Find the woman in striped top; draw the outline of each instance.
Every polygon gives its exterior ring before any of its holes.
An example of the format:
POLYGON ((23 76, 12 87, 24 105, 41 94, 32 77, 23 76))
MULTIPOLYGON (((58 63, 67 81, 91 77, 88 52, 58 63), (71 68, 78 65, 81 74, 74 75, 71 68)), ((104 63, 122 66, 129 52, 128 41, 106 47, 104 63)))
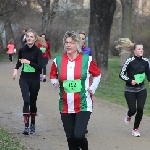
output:
POLYGON ((53 61, 50 73, 50 77, 51 81, 55 88, 59 87, 60 91, 59 96, 60 94, 59 103, 59 108, 64 129, 66 134, 69 150, 79 150, 80 148, 83 150, 88 150, 88 142, 85 136, 85 131, 92 112, 93 102, 91 98, 91 94, 94 94, 97 87, 100 81, 101 73, 95 62, 93 61, 92 56, 87 55, 82 53, 81 46, 82 46, 80 37, 79 33, 73 32, 69 32, 67 31, 64 36, 63 42, 64 46, 65 53, 56 57, 53 61), (90 74, 93 76, 93 81, 91 85, 89 83, 90 74))

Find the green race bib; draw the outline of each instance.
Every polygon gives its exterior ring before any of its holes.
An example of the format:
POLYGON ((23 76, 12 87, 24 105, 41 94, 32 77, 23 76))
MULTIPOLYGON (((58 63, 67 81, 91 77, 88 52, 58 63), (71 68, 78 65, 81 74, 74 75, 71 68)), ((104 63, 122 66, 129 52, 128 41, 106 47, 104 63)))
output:
POLYGON ((23 71, 26 72, 35 72, 35 69, 28 64, 24 64, 24 68, 23 71))
POLYGON ((65 91, 67 93, 73 93, 80 92, 82 87, 81 82, 81 80, 67 80, 63 81, 64 92, 65 91))
POLYGON ((141 73, 143 74, 138 74, 134 75, 135 81, 138 83, 142 83, 145 79, 145 73, 141 73))
POLYGON ((43 52, 41 53, 45 53, 46 52, 46 48, 42 47, 39 49, 43 52))

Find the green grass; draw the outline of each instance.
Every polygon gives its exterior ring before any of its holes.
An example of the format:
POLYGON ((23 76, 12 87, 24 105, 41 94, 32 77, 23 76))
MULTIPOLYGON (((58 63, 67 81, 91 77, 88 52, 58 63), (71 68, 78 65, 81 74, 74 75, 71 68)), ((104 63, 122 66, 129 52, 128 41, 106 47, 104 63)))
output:
POLYGON ((20 140, 10 134, 4 130, 5 129, 0 128, 0 150, 24 150, 25 149, 23 145, 21 145, 20 141, 18 141, 20 140))
POLYGON ((53 59, 58 55, 62 54, 63 53, 63 49, 62 51, 60 50, 56 52, 52 51, 51 50, 52 59, 53 59))
MULTIPOLYGON (((108 67, 109 79, 105 80, 102 79, 96 92, 95 96, 103 100, 106 100, 116 104, 121 105, 127 107, 126 101, 124 97, 124 92, 125 82, 119 78, 119 74, 121 69, 121 66, 119 64, 119 58, 114 57, 109 59, 108 67)), ((144 111, 145 114, 150 116, 150 93, 148 92, 147 99, 145 106, 144 111)), ((146 85, 147 91, 149 91, 150 91, 150 85, 149 87, 148 82, 146 79, 145 83, 145 87, 146 85)))
MULTIPOLYGON (((7 62, 8 61, 9 63, 8 54, 4 53, 0 53, 0 62, 7 62)), ((13 54, 13 62, 16 62, 17 61, 17 57, 18 55, 17 54, 13 54)))

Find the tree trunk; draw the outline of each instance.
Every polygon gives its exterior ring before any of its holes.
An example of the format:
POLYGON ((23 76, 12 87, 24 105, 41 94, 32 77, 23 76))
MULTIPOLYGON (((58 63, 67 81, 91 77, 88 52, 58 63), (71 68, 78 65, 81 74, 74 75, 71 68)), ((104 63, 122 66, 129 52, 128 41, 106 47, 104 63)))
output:
POLYGON ((110 37, 111 26, 113 21, 113 17, 116 7, 116 0, 90 0, 90 18, 89 37, 89 46, 92 50, 92 54, 96 61, 102 72, 102 77, 106 79, 108 78, 108 51, 109 47, 110 37))
MULTIPOLYGON (((1 36, 0 37, 0 55, 2 51, 3 52, 4 49, 3 44, 3 40, 1 36)), ((1 34, 0 33, 0 35, 1 35, 1 34)))
POLYGON ((131 41, 131 32, 132 34, 131 30, 132 16, 132 0, 121 0, 122 6, 122 25, 121 38, 129 38, 131 41))
POLYGON ((6 45, 7 45, 9 40, 12 38, 14 39, 14 37, 12 29, 10 20, 6 20, 4 26, 6 34, 6 45))
POLYGON ((57 11, 58 7, 59 0, 54 0, 51 7, 50 14, 50 25, 51 25, 53 21, 56 14, 56 9, 57 11))
POLYGON ((46 0, 45 5, 44 7, 43 5, 43 9, 41 10, 43 10, 42 21, 42 32, 46 34, 48 23, 49 25, 50 17, 50 0, 46 0))
POLYGON ((44 3, 43 0, 38 0, 38 2, 41 7, 43 12, 42 19, 42 32, 46 34, 48 25, 51 24, 56 14, 56 11, 55 10, 57 9, 59 0, 53 0, 52 6, 50 9, 50 0, 46 0, 44 3))

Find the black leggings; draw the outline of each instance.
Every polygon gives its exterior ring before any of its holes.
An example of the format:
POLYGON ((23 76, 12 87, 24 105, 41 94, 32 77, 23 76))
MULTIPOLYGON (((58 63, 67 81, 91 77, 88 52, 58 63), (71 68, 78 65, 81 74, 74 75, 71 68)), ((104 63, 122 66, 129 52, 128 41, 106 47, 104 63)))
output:
POLYGON ((29 116, 31 112, 31 114, 36 114, 37 110, 36 103, 37 98, 40 87, 40 81, 38 80, 29 79, 25 79, 21 77, 20 78, 19 82, 22 94, 23 100, 24 100, 23 113, 24 116, 29 116), (30 109, 29 107, 30 105, 30 109))
POLYGON ((9 54, 9 58, 10 62, 12 62, 13 56, 13 54, 9 54))
POLYGON ((43 75, 46 75, 47 69, 46 71, 46 67, 48 63, 48 58, 43 58, 42 61, 42 66, 41 75, 43 70, 43 75))
POLYGON ((131 117, 137 112, 136 116, 135 117, 134 128, 132 129, 138 129, 139 126, 142 119, 143 113, 143 111, 147 95, 147 90, 145 89, 139 92, 131 92, 125 91, 125 96, 128 106, 129 110, 128 112, 128 116, 131 117), (137 109, 136 106, 136 101, 137 103, 137 109))
POLYGON ((85 137, 85 133, 88 123, 88 122, 90 118, 91 112, 87 111, 82 111, 78 113, 75 113, 67 114, 61 113, 61 119, 63 123, 64 130, 66 134, 69 150, 80 150, 80 147, 83 150, 88 150, 88 142, 86 138, 85 137))

